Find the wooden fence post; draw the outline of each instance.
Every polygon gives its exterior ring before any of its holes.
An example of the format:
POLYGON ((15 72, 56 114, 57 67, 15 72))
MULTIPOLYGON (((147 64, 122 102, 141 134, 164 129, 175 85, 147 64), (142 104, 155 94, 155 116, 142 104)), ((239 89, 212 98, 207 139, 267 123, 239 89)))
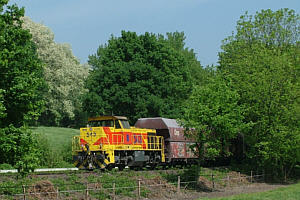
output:
POLYGON ((159 190, 161 193, 162 189, 162 184, 160 179, 159 184, 159 190))
POLYGON ((25 185, 22 186, 23 190, 23 200, 26 200, 26 190, 25 185))
POLYGON ((86 183, 86 192, 85 197, 86 195, 86 200, 90 199, 89 198, 88 185, 88 183, 86 183))
POLYGON ((180 190, 180 176, 178 176, 177 187, 177 191, 179 194, 180 190))
POLYGON ((252 183, 253 179, 253 171, 251 170, 250 183, 252 183))
POLYGON ((228 187, 230 184, 230 178, 228 174, 227 176, 227 181, 228 187))
POLYGON ((214 174, 212 173, 211 172, 212 185, 213 188, 215 188, 214 178, 214 174))
POLYGON ((117 199, 116 198, 115 184, 115 181, 113 184, 113 200, 117 199))
POLYGON ((141 179, 138 179, 138 196, 140 199, 141 193, 141 179))
POLYGON ((57 186, 56 191, 56 199, 58 200, 59 198, 59 188, 57 186))

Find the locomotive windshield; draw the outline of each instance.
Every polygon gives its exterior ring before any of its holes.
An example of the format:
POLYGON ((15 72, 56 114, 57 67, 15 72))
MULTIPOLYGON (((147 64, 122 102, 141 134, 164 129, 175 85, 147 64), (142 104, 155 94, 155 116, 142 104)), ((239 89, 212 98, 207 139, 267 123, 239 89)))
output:
POLYGON ((124 129, 130 129, 130 126, 128 121, 123 119, 120 120, 120 121, 124 129))
POLYGON ((96 120, 94 121, 89 121, 88 124, 90 127, 114 127, 114 121, 112 120, 102 120, 100 121, 96 120))

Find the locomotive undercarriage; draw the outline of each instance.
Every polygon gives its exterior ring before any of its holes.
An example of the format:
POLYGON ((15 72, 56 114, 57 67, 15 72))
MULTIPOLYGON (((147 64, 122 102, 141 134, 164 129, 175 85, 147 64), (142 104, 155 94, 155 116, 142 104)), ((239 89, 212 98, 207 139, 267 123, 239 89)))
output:
POLYGON ((194 158, 168 158, 167 156, 166 160, 165 165, 164 163, 165 167, 183 167, 187 166, 196 165, 198 164, 198 159, 194 158))
POLYGON ((119 167, 119 170, 123 170, 127 165, 131 169, 137 169, 143 167, 148 167, 154 169, 157 165, 161 164, 161 151, 143 151, 129 150, 127 151, 114 151, 112 159, 111 155, 105 152, 101 151, 82 152, 78 152, 78 155, 73 155, 73 160, 77 168, 87 169, 91 170, 97 168, 106 169, 110 170, 115 167, 119 167))

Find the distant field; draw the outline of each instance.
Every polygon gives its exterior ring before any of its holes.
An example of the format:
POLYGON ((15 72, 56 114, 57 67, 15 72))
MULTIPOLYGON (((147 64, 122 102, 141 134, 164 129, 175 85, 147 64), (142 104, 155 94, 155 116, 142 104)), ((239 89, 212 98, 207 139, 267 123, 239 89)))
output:
POLYGON ((287 187, 277 189, 266 192, 255 193, 247 194, 236 195, 229 197, 213 198, 213 200, 299 200, 300 198, 300 181, 299 183, 291 185, 287 187))
POLYGON ((79 129, 64 128, 58 127, 33 127, 31 128, 34 133, 39 133, 43 135, 45 135, 48 140, 49 144, 52 149, 60 150, 66 145, 71 144, 72 138, 73 136, 78 135, 79 135, 79 129))

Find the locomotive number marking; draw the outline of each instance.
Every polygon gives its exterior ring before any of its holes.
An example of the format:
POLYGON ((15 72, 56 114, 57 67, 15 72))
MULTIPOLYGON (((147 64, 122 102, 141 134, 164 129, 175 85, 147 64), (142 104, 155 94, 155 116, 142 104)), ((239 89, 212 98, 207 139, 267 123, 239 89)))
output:
POLYGON ((93 136, 95 137, 96 136, 96 132, 91 132, 89 133, 88 131, 86 137, 93 136))

